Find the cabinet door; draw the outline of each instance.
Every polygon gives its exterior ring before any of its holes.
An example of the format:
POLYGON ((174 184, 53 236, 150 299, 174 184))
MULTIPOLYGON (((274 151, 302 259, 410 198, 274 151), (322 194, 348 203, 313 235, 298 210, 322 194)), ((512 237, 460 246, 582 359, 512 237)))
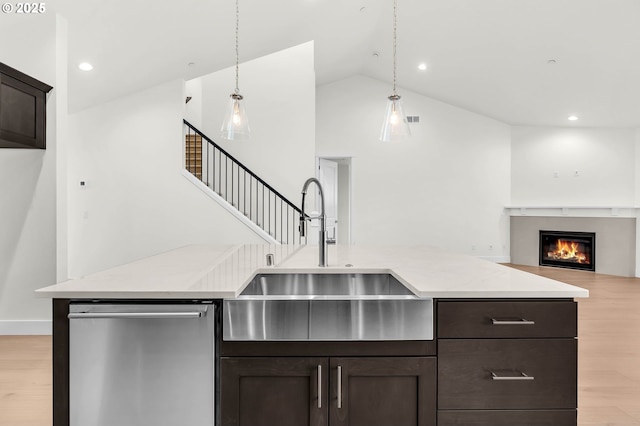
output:
POLYGON ((331 389, 331 401, 330 422, 331 426, 434 426, 436 422, 436 362, 434 357, 395 357, 393 358, 332 358, 330 375, 331 389))
POLYGON ((4 74, 0 74, 0 148, 33 148, 46 149, 46 144, 46 92, 17 79, 4 74))
POLYGON ((222 426, 328 426, 328 403, 327 396, 328 358, 226 358, 222 357, 220 361, 221 387, 220 405, 222 426))

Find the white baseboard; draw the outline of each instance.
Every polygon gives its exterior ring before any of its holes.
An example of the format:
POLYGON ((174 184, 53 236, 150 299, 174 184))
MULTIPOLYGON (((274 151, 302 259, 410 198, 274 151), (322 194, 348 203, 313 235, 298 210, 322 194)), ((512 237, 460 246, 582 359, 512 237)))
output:
POLYGON ((52 320, 0 320, 0 335, 52 335, 52 320))

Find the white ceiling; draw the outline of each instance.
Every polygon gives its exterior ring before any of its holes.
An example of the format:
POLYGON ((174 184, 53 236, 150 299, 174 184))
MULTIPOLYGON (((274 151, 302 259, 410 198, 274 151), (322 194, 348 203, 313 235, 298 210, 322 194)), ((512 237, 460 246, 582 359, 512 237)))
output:
MULTIPOLYGON (((403 88, 515 125, 640 127, 640 0, 398 0, 398 81, 400 95, 403 88), (417 71, 418 62, 428 63, 427 72, 417 71), (573 123, 566 121, 570 114, 579 115, 580 121, 573 123)), ((235 2, 231 0, 58 0, 52 7, 69 21, 70 109, 74 111, 176 78, 189 79, 234 65, 235 2), (77 63, 87 60, 96 67, 91 73, 78 71, 77 63)), ((324 84, 357 74, 391 82, 392 73, 391 40, 393 1, 387 0, 240 0, 240 58, 245 61, 311 40, 315 40, 317 85, 324 84)))

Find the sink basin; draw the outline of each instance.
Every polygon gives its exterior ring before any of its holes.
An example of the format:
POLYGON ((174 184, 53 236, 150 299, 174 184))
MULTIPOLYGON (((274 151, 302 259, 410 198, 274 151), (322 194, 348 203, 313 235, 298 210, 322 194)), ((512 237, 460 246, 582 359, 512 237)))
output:
POLYGON ((417 299, 416 295, 409 290, 390 274, 364 274, 360 273, 342 274, 314 274, 295 273, 291 274, 258 274, 241 293, 238 299, 261 300, 382 300, 417 299))
POLYGON ((275 274, 257 274, 237 298, 225 300, 223 304, 223 339, 231 341, 350 341, 433 340, 433 300, 418 297, 390 274, 336 273, 332 274, 279 273, 275 274))

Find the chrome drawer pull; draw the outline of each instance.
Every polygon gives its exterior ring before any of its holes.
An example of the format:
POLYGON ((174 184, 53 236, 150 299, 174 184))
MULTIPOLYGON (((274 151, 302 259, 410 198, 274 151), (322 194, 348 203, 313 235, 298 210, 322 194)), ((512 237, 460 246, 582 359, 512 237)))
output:
POLYGON ((501 381, 530 381, 534 380, 534 377, 528 375, 523 372, 517 372, 521 375, 515 376, 500 376, 495 373, 496 372, 490 371, 492 378, 492 380, 501 381))
POLYGON ((322 396, 322 387, 321 382, 322 384, 322 366, 318 364, 317 369, 317 385, 318 401, 317 406, 319 409, 322 408, 322 402, 321 404, 322 396))
POLYGON ((521 319, 514 319, 504 320, 493 318, 491 320, 493 325, 535 325, 535 321, 531 321, 523 318, 521 319))
POLYGON ((337 366, 337 408, 340 409, 342 408, 342 368, 339 364, 339 366, 337 366))

